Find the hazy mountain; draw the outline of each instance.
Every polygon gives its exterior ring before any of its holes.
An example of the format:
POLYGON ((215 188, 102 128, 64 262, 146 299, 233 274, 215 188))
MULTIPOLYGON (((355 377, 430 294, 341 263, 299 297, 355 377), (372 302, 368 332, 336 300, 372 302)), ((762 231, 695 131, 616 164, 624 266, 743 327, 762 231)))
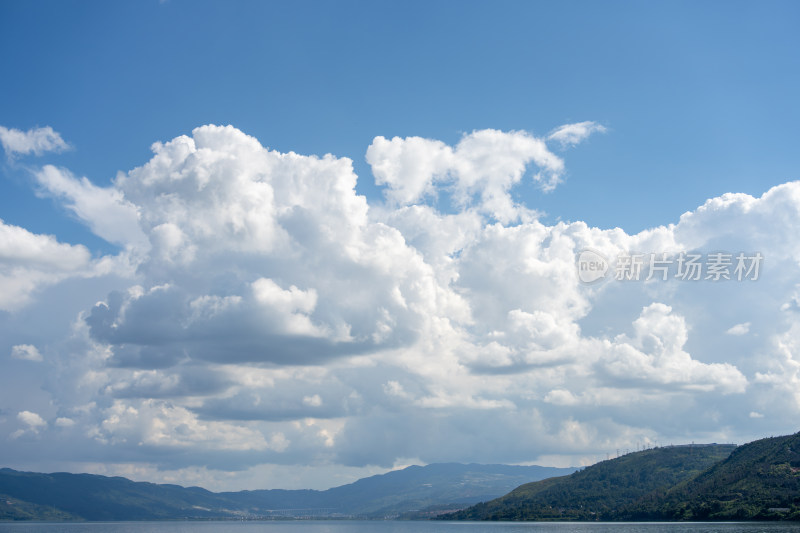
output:
POLYGON ((467 505, 500 495, 525 482, 573 473, 576 468, 557 468, 534 466, 521 466, 442 463, 425 466, 411 466, 404 469, 362 479, 350 484, 323 491, 283 491, 269 490, 222 494, 250 505, 252 509, 298 508, 305 505, 350 515, 372 516, 391 515, 447 504, 467 505))
POLYGON ((120 477, 107 477, 98 475, 61 473, 45 474, 15 471, 10 469, 0 469, 0 502, 4 503, 0 509, 0 518, 11 519, 54 519, 43 511, 65 514, 64 518, 91 520, 147 520, 177 518, 206 518, 216 516, 235 516, 236 503, 200 488, 185 488, 175 485, 160 485, 142 482, 136 482, 120 477))
POLYGON ((310 490, 266 490, 214 493, 198 487, 186 488, 175 485, 160 485, 133 481, 119 477, 64 473, 46 474, 0 469, 0 519, 77 520, 144 520, 186 518, 219 518, 249 516, 359 516, 373 517, 398 514, 430 507, 459 507, 498 496, 525 482, 571 473, 576 470, 533 466, 434 464, 423 467, 416 466, 362 479, 350 484, 322 491, 310 490))

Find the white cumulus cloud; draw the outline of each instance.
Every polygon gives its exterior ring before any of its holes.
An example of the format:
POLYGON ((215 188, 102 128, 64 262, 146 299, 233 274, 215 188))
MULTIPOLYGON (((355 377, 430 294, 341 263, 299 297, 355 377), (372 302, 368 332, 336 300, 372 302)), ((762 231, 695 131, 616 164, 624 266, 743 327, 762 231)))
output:
POLYGON ((37 290, 73 276, 89 275, 92 268, 92 259, 88 250, 83 245, 72 245, 58 242, 54 236, 35 234, 23 228, 7 224, 0 220, 0 310, 12 311, 26 305, 37 290))
POLYGON ((675 315, 669 306, 659 303, 654 303, 644 308, 641 314, 633 323, 635 334, 633 339, 623 335, 616 338, 610 346, 609 360, 601 363, 613 376, 623 381, 649 382, 653 385, 670 386, 674 385, 702 390, 718 389, 724 393, 743 393, 747 385, 747 379, 736 367, 727 363, 715 363, 707 364, 693 359, 684 349, 689 335, 684 317, 675 315))
POLYGON ((124 200, 122 193, 116 188, 103 188, 95 186, 87 178, 77 179, 69 171, 46 165, 34 175, 44 192, 61 199, 69 210, 90 227, 95 234, 110 242, 123 245, 143 245, 146 239, 139 227, 137 210, 131 203, 124 200))
POLYGON ((47 422, 38 414, 30 411, 25 410, 17 413, 17 420, 25 425, 26 427, 20 429, 11 434, 11 438, 14 439, 21 437, 27 433, 35 435, 38 435, 40 431, 47 426, 47 422))
POLYGON ((37 362, 43 361, 43 357, 39 351, 35 346, 29 344, 13 345, 11 352, 11 356, 14 358, 37 362))
POLYGON ((509 132, 488 129, 475 131, 464 136, 454 148, 439 141, 417 137, 387 139, 379 136, 375 138, 367 151, 366 157, 378 184, 388 186, 387 198, 400 206, 419 203, 439 188, 451 189, 456 206, 462 208, 472 205, 503 222, 515 221, 524 210, 512 200, 509 190, 521 181, 529 164, 534 163, 539 170, 531 176, 545 192, 554 189, 561 180, 565 163, 550 151, 543 140, 521 131, 509 132))
POLYGON ((366 156, 386 200, 370 203, 355 191, 357 178, 349 158, 276 152, 233 127, 203 126, 167 142, 154 144, 152 158, 102 188, 53 166, 35 173, 39 186, 100 236, 127 249, 117 257, 92 258, 87 249, 0 222, 0 308, 19 320, 48 321, 53 315, 30 303, 63 280, 81 278, 96 294, 77 316, 62 317, 66 338, 46 340, 46 360, 31 343, 29 331, 2 330, 7 355, 42 362, 31 366, 0 358, 0 363, 40 371, 23 385, 42 403, 10 403, 7 435, 38 437, 10 439, 10 453, 55 454, 67 461, 87 452, 111 462, 189 479, 192 472, 300 465, 366 472, 414 457, 422 461, 529 462, 543 456, 564 463, 640 442, 722 441, 753 433, 748 423, 779 433, 800 410, 800 283, 795 275, 799 263, 800 183, 786 183, 757 196, 727 193, 681 215, 679 222, 635 233, 592 227, 581 221, 545 224, 534 206, 518 203, 517 187, 553 187, 565 174, 565 162, 546 148, 550 141, 572 145, 604 128, 592 122, 562 126, 543 139, 525 132, 475 131, 452 146, 435 139, 375 137, 366 156), (578 254, 587 247, 610 259, 626 254, 761 253, 763 267, 757 280, 683 281, 676 278, 582 284, 575 271, 578 254), (37 405, 52 405, 52 425, 28 409, 37 405), (127 265, 125 274, 110 280, 100 276, 117 265, 127 265), (61 444, 55 450, 42 435, 53 430, 61 444))
POLYGON ((26 131, 0 126, 0 141, 8 157, 13 157, 17 155, 29 155, 27 154, 41 155, 47 152, 60 152, 68 149, 69 145, 62 139, 60 135, 49 126, 40 128, 36 128, 26 131))

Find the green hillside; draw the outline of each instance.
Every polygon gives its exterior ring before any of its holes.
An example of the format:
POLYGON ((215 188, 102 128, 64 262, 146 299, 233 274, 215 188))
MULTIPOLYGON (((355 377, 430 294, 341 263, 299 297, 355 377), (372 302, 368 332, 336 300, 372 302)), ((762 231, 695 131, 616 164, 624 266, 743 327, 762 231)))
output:
POLYGON ((11 520, 15 521, 26 520, 49 521, 69 521, 78 519, 74 515, 51 507, 34 504, 20 500, 4 494, 0 494, 0 521, 7 521, 11 520))
POLYGON ((735 445, 678 446, 645 450, 602 462, 570 475, 522 485, 503 497, 442 517, 446 519, 489 520, 610 520, 617 519, 619 510, 632 507, 640 502, 658 498, 671 488, 693 478, 727 457, 734 451, 735 445))
POLYGON ((523 485, 503 497, 442 517, 446 519, 499 520, 800 520, 800 433, 793 435, 761 439, 739 447, 731 445, 700 445, 659 448, 630 454, 594 465, 571 475, 523 485))
POLYGON ((800 433, 794 435, 762 439, 737 448, 728 458, 686 483, 672 488, 661 500, 648 502, 621 510, 620 517, 632 519, 708 520, 737 520, 800 519, 800 433))

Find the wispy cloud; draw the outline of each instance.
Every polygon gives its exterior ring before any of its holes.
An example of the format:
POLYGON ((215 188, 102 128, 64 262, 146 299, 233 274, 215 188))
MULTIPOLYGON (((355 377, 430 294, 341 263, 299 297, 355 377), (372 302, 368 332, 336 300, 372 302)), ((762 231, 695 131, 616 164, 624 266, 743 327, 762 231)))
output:
POLYGON ((113 187, 104 188, 94 185, 86 177, 79 179, 66 170, 50 165, 46 165, 34 175, 41 188, 40 194, 52 196, 61 200, 65 207, 71 211, 83 222, 88 225, 95 234, 109 242, 130 247, 146 245, 146 238, 139 227, 137 208, 124 199, 121 191, 113 187))
POLYGON ((28 344, 14 345, 11 351, 11 355, 13 358, 37 362, 42 362, 43 358, 40 352, 35 346, 28 344))
POLYGON ((0 142, 9 158, 22 155, 28 155, 32 154, 38 156, 42 155, 48 152, 60 152, 69 149, 69 145, 62 139, 60 135, 49 126, 31 129, 26 131, 0 126, 0 142))
POLYGON ((746 323, 737 324, 730 328, 726 332, 727 334, 737 336, 745 335, 749 332, 751 324, 750 322, 744 322, 746 323))
POLYGON ((608 130, 602 125, 589 120, 582 122, 563 125, 555 129, 548 135, 547 139, 559 142, 562 147, 573 146, 583 141, 594 133, 603 133, 608 130))

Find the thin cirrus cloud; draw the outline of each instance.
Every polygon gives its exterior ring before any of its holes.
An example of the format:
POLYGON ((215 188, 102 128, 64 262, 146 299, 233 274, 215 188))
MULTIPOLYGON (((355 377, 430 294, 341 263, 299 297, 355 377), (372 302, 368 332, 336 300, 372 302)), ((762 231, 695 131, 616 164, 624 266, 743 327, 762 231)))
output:
POLYGON ((592 133, 603 133, 607 132, 607 128, 600 124, 590 121, 563 125, 555 129, 548 135, 547 139, 558 142, 564 147, 576 145, 588 138, 592 133))
MULTIPOLYGON (((366 156, 386 201, 369 201, 355 192, 356 177, 350 159, 274 152, 234 127, 205 126, 154 147, 153 157, 103 189, 50 165, 34 174, 36 183, 100 236, 123 247, 117 257, 93 259, 86 249, 8 225, 0 226, 0 282, 18 288, 15 296, 2 292, 7 310, 16 311, 49 294, 43 289, 76 276, 108 288, 98 303, 64 319, 72 325, 69 338, 48 343, 43 375, 60 374, 8 408, 32 414, 0 421, 0 430, 14 436, 9 453, 51 453, 73 462, 90 453, 108 463, 183 473, 256 469, 267 465, 313 465, 346 469, 388 468, 400 461, 529 462, 545 456, 567 463, 637 442, 689 439, 732 440, 750 434, 751 412, 765 413, 757 422, 783 428, 786 417, 770 417, 769 403, 784 398, 784 412, 800 414, 799 377, 794 347, 800 344, 799 294, 793 277, 779 274, 796 268, 799 183, 781 184, 759 197, 725 194, 683 215, 678 223, 631 234, 576 222, 547 225, 537 218, 535 209, 512 200, 515 187, 556 187, 566 163, 547 148, 548 141, 571 146, 604 129, 594 122, 559 127, 544 140, 524 132, 475 131, 451 146, 435 139, 375 137, 366 156), (762 253, 765 267, 758 281, 616 281, 584 286, 576 275, 575 257, 587 247, 608 258, 638 252, 675 254, 684 250, 762 253), (58 430, 60 449, 51 449, 43 435, 58 430), (443 191, 453 200, 444 210, 435 200, 443 191), (128 265, 110 280, 110 265, 128 265)), ((37 360, 29 340, 9 338, 13 359, 37 360)))
POLYGON ((744 322, 746 323, 737 324, 733 326, 726 331, 727 334, 732 335, 738 336, 745 335, 749 332, 750 326, 750 322, 744 322))

